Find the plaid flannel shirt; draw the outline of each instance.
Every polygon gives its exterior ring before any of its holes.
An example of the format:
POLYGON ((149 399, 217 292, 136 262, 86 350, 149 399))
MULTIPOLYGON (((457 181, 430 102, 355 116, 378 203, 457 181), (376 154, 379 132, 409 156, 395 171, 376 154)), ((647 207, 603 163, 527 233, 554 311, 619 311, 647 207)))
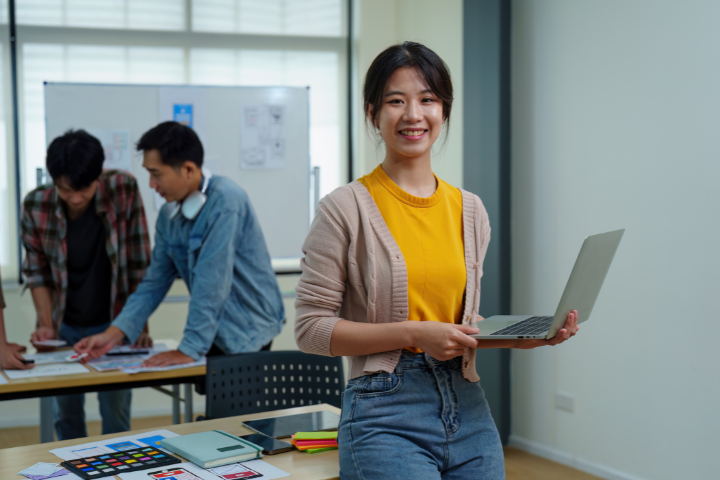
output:
MULTIPOLYGON (((110 316, 113 320, 121 311, 129 295, 133 293, 144 276, 150 262, 150 244, 146 219, 142 201, 136 179, 128 173, 114 170, 106 170, 100 175, 95 197, 97 214, 101 217, 106 231, 106 248, 112 267, 111 310, 110 316)), ((67 228, 64 210, 56 189, 49 184, 37 188, 28 194, 23 203, 21 222, 21 236, 26 254, 23 264, 23 271, 26 277, 25 288, 48 287, 53 291, 53 322, 57 329, 64 316, 68 284, 66 235, 67 228)))

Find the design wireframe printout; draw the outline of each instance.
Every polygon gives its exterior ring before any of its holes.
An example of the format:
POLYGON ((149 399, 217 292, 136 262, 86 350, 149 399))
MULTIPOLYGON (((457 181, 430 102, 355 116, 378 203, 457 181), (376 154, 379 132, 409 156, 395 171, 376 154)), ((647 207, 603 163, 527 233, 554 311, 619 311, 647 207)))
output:
POLYGON ((109 169, 116 169, 131 172, 131 155, 130 134, 128 129, 115 130, 109 129, 87 129, 88 132, 99 140, 104 150, 105 158, 102 168, 109 169))
POLYGON ((286 140, 286 109, 284 105, 252 104, 242 105, 241 138, 241 169, 284 169, 286 164, 285 144, 286 140))

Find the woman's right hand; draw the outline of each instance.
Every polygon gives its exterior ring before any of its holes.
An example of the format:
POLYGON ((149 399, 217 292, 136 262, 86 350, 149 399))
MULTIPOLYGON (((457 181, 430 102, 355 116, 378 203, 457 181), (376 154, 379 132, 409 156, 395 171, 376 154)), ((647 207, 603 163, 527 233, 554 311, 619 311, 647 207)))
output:
POLYGON ((462 355, 466 348, 477 348, 477 340, 467 335, 478 333, 480 329, 465 325, 461 325, 431 321, 412 321, 408 323, 412 327, 414 341, 412 347, 416 347, 436 359, 442 361, 449 360, 458 356, 462 355))

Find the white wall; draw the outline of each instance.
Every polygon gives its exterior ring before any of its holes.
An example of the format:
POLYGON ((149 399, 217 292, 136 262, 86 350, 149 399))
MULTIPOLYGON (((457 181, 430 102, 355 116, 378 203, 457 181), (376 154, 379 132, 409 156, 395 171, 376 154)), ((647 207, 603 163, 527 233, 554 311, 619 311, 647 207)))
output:
POLYGON ((720 225, 718 214, 720 203, 720 49, 720 2, 696 0, 542 0, 513 1, 513 127, 512 206, 513 224, 513 312, 520 313, 553 312, 584 236, 622 227, 627 229, 590 321, 584 324, 578 337, 564 346, 512 353, 513 441, 523 446, 607 477, 663 480, 720 478, 718 421, 720 400, 720 363, 718 305, 720 286, 720 225), (555 391, 571 393, 577 401, 574 414, 554 409, 555 391))
POLYGON ((367 69, 378 54, 391 45, 405 41, 419 42, 434 50, 447 64, 451 72, 455 99, 452 112, 450 133, 445 147, 436 149, 437 153, 433 156, 433 170, 438 176, 452 185, 462 187, 463 156, 462 121, 463 114, 462 95, 463 90, 462 9, 462 0, 359 0, 358 5, 358 34, 356 39, 358 99, 356 104, 358 113, 356 120, 357 126, 358 152, 355 173, 356 178, 372 171, 384 159, 384 148, 376 148, 374 135, 367 133, 362 112, 362 87, 367 69))

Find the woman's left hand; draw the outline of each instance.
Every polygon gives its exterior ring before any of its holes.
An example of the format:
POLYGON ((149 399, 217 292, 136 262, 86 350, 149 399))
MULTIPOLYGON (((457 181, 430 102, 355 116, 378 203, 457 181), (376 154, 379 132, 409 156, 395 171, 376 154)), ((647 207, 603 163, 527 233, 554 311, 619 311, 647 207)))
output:
POLYGON ((577 310, 573 310, 568 316, 565 325, 550 339, 518 340, 513 348, 522 349, 531 349, 543 346, 552 346, 560 344, 566 341, 579 332, 578 319, 578 314, 577 310))

